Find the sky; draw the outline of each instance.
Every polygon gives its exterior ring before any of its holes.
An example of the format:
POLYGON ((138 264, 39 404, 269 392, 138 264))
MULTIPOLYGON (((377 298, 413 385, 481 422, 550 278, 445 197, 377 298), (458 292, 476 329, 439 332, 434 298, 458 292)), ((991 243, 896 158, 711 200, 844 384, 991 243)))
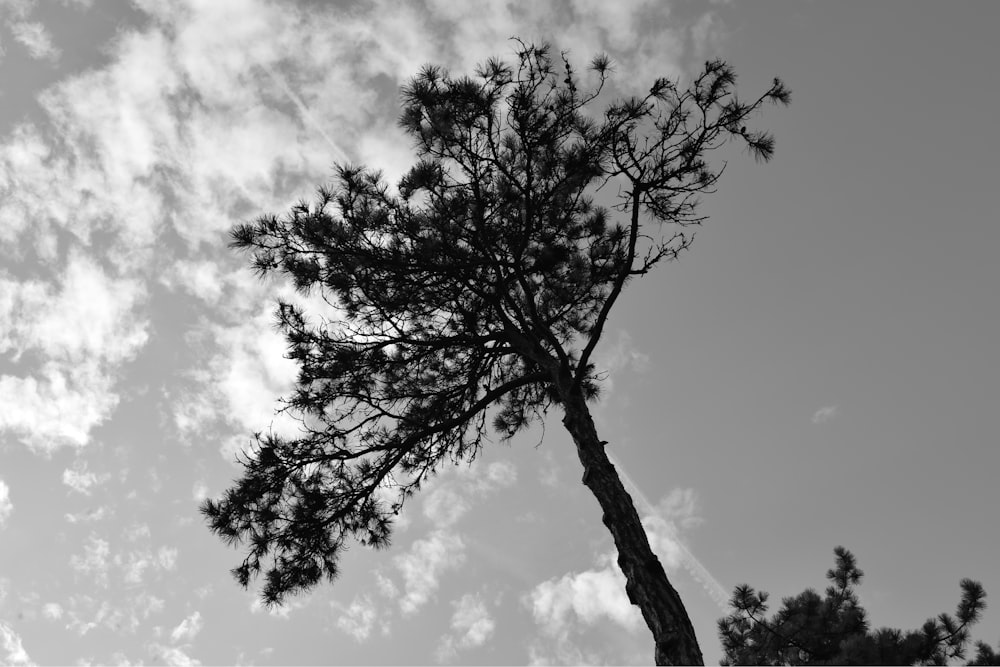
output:
POLYGON ((708 57, 731 61, 745 96, 761 92, 779 75, 793 91, 791 107, 768 110, 758 122, 778 139, 775 160, 761 165, 736 147, 715 155, 729 164, 690 252, 630 285, 614 313, 597 363, 609 373, 594 417, 712 663, 722 656, 715 625, 734 586, 746 582, 779 598, 824 586, 837 544, 852 549, 866 575, 857 592, 874 625, 910 628, 957 605, 963 576, 981 581, 992 604, 972 635, 996 646, 1000 638, 999 508, 1000 504, 1000 291, 997 129, 1000 4, 987 2, 711 2, 648 0, 535 2, 178 0, 0 0, 0 664, 651 664, 653 642, 625 596, 611 541, 558 414, 507 444, 494 443, 470 466, 445 470, 407 506, 388 551, 354 547, 343 556, 341 578, 269 611, 227 575, 243 554, 210 535, 196 508, 241 475, 234 459, 257 430, 288 427, 273 412, 297 372, 272 324, 273 301, 291 290, 279 281, 260 282, 227 244, 230 227, 266 212, 281 212, 331 179, 334 162, 366 163, 397 179, 413 161, 412 144, 396 126, 399 88, 427 62, 464 74, 488 56, 512 57, 511 37, 550 42, 581 65, 603 51, 615 61, 615 92, 643 92, 659 75, 685 82, 708 57))

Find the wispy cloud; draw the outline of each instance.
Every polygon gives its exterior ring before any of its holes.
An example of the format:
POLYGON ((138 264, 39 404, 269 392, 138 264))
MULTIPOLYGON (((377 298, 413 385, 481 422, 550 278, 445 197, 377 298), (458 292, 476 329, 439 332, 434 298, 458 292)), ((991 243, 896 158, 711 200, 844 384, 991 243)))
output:
POLYGON ((635 632, 642 627, 642 619, 638 609, 631 604, 624 591, 625 578, 615 563, 613 554, 606 554, 599 559, 598 568, 566 575, 540 583, 528 594, 527 601, 536 622, 546 634, 556 637, 567 635, 577 624, 594 625, 610 620, 630 632, 635 632))
POLYGON ((76 492, 85 495, 90 495, 92 488, 110 479, 110 474, 98 475, 87 470, 85 463, 77 469, 64 469, 62 477, 62 482, 71 489, 76 492))
POLYGON ((10 498, 9 487, 4 481, 0 480, 0 529, 4 526, 14 507, 10 498))
MULTIPOLYGON (((530 647, 533 663, 558 662, 569 664, 583 662, 604 661, 603 657, 584 653, 578 640, 585 636, 586 629, 600 627, 611 621, 628 632, 637 632, 643 625, 639 609, 630 603, 625 592, 625 578, 617 564, 615 551, 610 551, 597 558, 596 567, 580 572, 573 572, 542 582, 531 589, 523 598, 542 632, 553 644, 537 641, 530 647)), ((666 571, 671 574, 683 567, 724 610, 727 598, 726 591, 689 550, 680 537, 681 530, 695 527, 702 521, 697 512, 697 497, 692 489, 677 488, 655 505, 649 502, 620 466, 616 463, 630 492, 636 500, 651 547, 658 556, 666 571)))
POLYGON ((831 406, 826 406, 819 409, 814 413, 811 420, 813 424, 820 424, 825 423, 833 419, 839 415, 839 408, 835 405, 829 405, 831 406))
POLYGON ((42 613, 45 618, 52 620, 59 620, 63 615, 63 607, 58 603, 46 603, 42 609, 42 613))
POLYGON ((435 527, 444 528, 452 526, 472 508, 474 499, 482 499, 503 488, 507 488, 515 484, 517 479, 517 469, 510 461, 498 461, 485 466, 475 466, 461 469, 458 473, 438 478, 426 489, 422 507, 424 515, 435 527))
POLYGON ((338 628, 348 634, 360 643, 366 641, 370 635, 376 619, 376 606, 369 595, 355 597, 350 606, 341 613, 335 622, 338 628))
POLYGON ((3 651, 1 662, 6 665, 17 666, 33 664, 28 654, 23 647, 21 638, 14 630, 4 623, 0 623, 0 647, 3 651))
POLYGON ((408 552, 395 558, 394 563, 402 575, 404 583, 404 591, 399 601, 401 611, 406 615, 412 615, 431 599, 439 587, 441 578, 444 573, 461 565, 465 559, 465 546, 460 536, 445 530, 436 530, 425 538, 417 541, 412 545, 408 552))
POLYGON ((492 636, 496 627, 496 623, 480 596, 475 594, 464 594, 462 598, 452 603, 455 609, 450 622, 451 632, 443 637, 436 652, 438 660, 443 662, 455 656, 459 650, 475 648, 484 645, 492 636))
POLYGON ((186 643, 192 641, 200 632, 203 626, 202 618, 199 611, 194 611, 172 630, 171 635, 171 640, 175 643, 186 643))
POLYGON ((84 546, 84 555, 71 555, 70 560, 70 567, 79 574, 88 577, 100 586, 107 587, 108 579, 110 547, 108 542, 99 538, 93 534, 88 537, 88 541, 84 546))
POLYGON ((33 59, 56 61, 60 57, 61 51, 54 45, 51 35, 46 27, 38 22, 19 21, 8 24, 14 39, 23 45, 33 59))
POLYGON ((155 643, 147 645, 147 649, 150 653, 154 664, 161 664, 182 667, 195 666, 203 664, 200 661, 192 657, 179 647, 173 646, 166 646, 155 643))
POLYGON ((93 258, 81 253, 71 253, 57 285, 41 280, 16 280, 0 270, 0 320, 12 323, 0 333, 0 353, 12 352, 16 361, 24 352, 36 352, 46 359, 35 374, 23 377, 0 375, 0 402, 19 408, 0 412, 0 430, 8 429, 17 433, 28 446, 41 451, 50 451, 62 445, 82 446, 88 444, 90 430, 108 418, 119 399, 112 389, 114 379, 112 368, 134 356, 147 340, 146 322, 137 312, 144 299, 144 290, 137 281, 112 277, 93 258))

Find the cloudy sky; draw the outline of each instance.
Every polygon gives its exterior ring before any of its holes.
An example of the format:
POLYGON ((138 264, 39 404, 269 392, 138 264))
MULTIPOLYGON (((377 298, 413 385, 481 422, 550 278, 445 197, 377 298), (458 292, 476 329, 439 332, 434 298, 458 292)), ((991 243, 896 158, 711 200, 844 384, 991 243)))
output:
POLYGON ((618 91, 642 90, 660 75, 685 79, 709 56, 733 62, 748 96, 781 76, 793 90, 793 104, 761 119, 778 139, 776 159, 762 166, 734 148, 691 252, 631 286, 615 315, 599 362, 611 373, 595 416, 691 616, 708 661, 722 656, 714 625, 733 586, 746 581, 779 597, 822 586, 838 543, 854 551, 867 576, 859 592, 876 625, 912 626, 957 604, 961 577, 980 579, 994 603, 974 635, 995 645, 1000 638, 1000 572, 996 565, 1000 495, 1000 271, 998 86, 1000 3, 668 2, 664 0, 545 2, 174 0, 0 0, 0 662, 73 664, 649 663, 653 646, 636 610, 628 605, 596 503, 582 485, 573 447, 557 420, 486 452, 473 466, 442 474, 409 506, 389 551, 354 548, 345 555, 341 579, 274 612, 262 608, 226 574, 241 556, 206 531, 197 504, 222 492, 241 471, 232 461, 252 433, 274 423, 275 400, 289 390, 295 373, 271 324, 273 299, 288 286, 258 282, 226 245, 229 227, 265 211, 279 212, 329 179, 335 161, 363 162, 397 177, 411 161, 410 142, 395 128, 399 86, 428 61, 464 72, 488 55, 511 55, 510 36, 550 40, 582 64, 601 51, 614 58, 618 91))

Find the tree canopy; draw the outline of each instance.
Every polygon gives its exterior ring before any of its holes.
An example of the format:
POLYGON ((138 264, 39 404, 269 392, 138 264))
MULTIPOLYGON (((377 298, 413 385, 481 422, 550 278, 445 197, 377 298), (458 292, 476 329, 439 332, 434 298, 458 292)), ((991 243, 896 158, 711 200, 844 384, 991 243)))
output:
MULTIPOLYGON (((920 629, 908 631, 885 627, 872 631, 865 610, 860 604, 854 587, 860 583, 864 573, 858 568, 854 555, 842 546, 834 550, 836 565, 825 574, 831 583, 822 597, 813 589, 807 589, 796 596, 784 598, 780 609, 770 618, 766 617, 768 594, 744 584, 735 588, 730 604, 735 611, 718 621, 724 653, 723 665, 878 665, 947 664, 951 661, 964 659, 971 626, 977 622, 986 606, 986 595, 981 585, 970 579, 960 581, 962 595, 954 616, 944 613, 926 621, 920 629)), ((987 643, 976 642, 977 654, 973 665, 1000 665, 1000 657, 987 643)))
POLYGON ((566 54, 554 58, 549 47, 517 43, 515 63, 488 60, 471 76, 454 77, 437 66, 426 66, 403 88, 400 124, 416 145, 417 161, 393 190, 378 171, 355 165, 338 165, 335 182, 282 216, 265 215, 232 230, 233 246, 251 253, 254 268, 263 276, 276 272, 290 277, 300 291, 320 295, 340 314, 331 320, 279 301, 276 317, 300 370, 296 388, 282 408, 302 420, 301 438, 258 433, 244 466, 244 476, 220 498, 201 506, 211 528, 225 540, 245 545, 249 552, 233 573, 243 586, 264 571, 263 599, 270 604, 338 575, 338 557, 349 538, 373 547, 388 546, 393 519, 427 478, 449 462, 473 461, 492 431, 507 440, 553 408, 560 409, 583 466, 584 482, 596 496, 616 545, 629 596, 653 631, 658 662, 700 663, 702 659, 686 612, 649 544, 634 506, 603 449, 587 405, 599 394, 601 373, 591 360, 619 296, 627 284, 690 246, 689 226, 699 224, 698 196, 713 191, 724 165, 710 165, 707 154, 733 139, 757 158, 771 158, 774 138, 747 125, 764 104, 789 102, 789 92, 777 78, 761 96, 743 102, 735 93, 733 68, 715 59, 684 88, 665 78, 655 80, 646 94, 610 102, 601 113, 588 108, 603 92, 613 67, 606 56, 593 59, 588 77, 579 77, 566 54), (606 207, 594 202, 601 188, 614 200, 606 207))

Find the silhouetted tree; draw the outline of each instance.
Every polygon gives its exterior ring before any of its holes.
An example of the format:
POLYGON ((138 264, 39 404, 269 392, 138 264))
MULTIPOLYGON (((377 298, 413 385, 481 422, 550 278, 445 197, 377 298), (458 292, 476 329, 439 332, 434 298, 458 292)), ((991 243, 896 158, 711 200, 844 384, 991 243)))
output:
MULTIPOLYGON (((970 627, 978 621, 985 607, 985 592, 979 583, 966 578, 961 581, 962 595, 954 617, 945 612, 929 620, 918 630, 904 632, 890 628, 870 629, 866 612, 860 605, 854 589, 863 576, 852 553, 843 547, 836 547, 836 567, 825 574, 831 582, 823 597, 810 588, 796 596, 783 599, 781 609, 770 619, 766 618, 768 594, 744 584, 736 588, 730 603, 734 612, 718 621, 724 653, 723 665, 882 665, 947 664, 951 660, 964 660, 970 627)), ((997 664, 997 656, 988 645, 978 641, 976 664, 997 664)))
POLYGON ((267 604, 336 576, 338 556, 348 536, 367 546, 387 546, 392 520, 425 479, 447 461, 473 460, 483 445, 489 423, 506 440, 557 405, 583 464, 583 483, 594 493, 617 548, 629 599, 638 606, 654 636, 657 663, 702 663, 702 656, 685 609, 648 542, 634 505, 603 449, 587 403, 597 395, 601 376, 591 359, 625 284, 687 248, 691 239, 683 227, 699 223, 697 196, 713 190, 721 171, 707 164, 706 154, 733 138, 762 160, 772 157, 774 142, 768 133, 746 130, 746 122, 767 103, 789 103, 789 92, 777 78, 761 97, 743 103, 734 93, 734 71, 722 61, 711 61, 686 89, 663 77, 645 95, 616 101, 595 117, 585 108, 601 94, 611 69, 606 56, 592 60, 593 82, 585 87, 565 56, 554 60, 548 47, 519 42, 514 65, 490 59, 471 77, 454 78, 438 67, 427 66, 403 88, 401 126, 415 140, 418 160, 392 192, 378 171, 339 165, 334 186, 320 189, 315 203, 300 202, 284 217, 266 215, 232 230, 233 246, 251 251, 258 273, 285 272, 302 292, 318 292, 343 315, 335 321, 311 317, 290 303, 278 303, 277 320, 301 369, 295 391, 283 407, 303 420, 303 437, 258 436, 242 477, 219 501, 207 500, 201 508, 213 530, 229 542, 247 544, 250 552, 233 573, 242 585, 266 569, 262 595, 267 604), (595 205, 592 195, 604 184, 619 194, 611 210, 595 205))

